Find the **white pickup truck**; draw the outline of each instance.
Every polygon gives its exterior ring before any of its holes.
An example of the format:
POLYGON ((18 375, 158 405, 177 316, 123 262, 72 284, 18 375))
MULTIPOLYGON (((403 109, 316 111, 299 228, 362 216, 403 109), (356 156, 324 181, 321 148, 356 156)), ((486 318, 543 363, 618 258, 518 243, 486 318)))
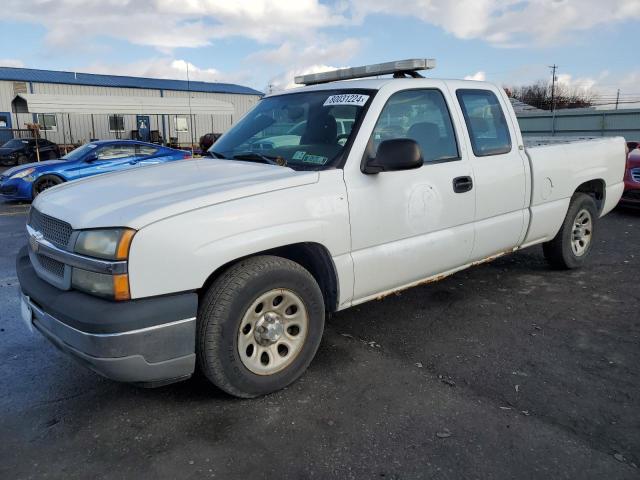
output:
POLYGON ((63 350, 108 378, 152 386, 187 379, 197 368, 220 389, 240 397, 255 397, 285 387, 303 374, 320 344, 326 315, 419 284, 433 281, 475 264, 538 243, 554 268, 581 267, 592 248, 599 218, 613 209, 622 195, 626 144, 621 137, 526 147, 509 101, 502 89, 485 82, 424 79, 416 71, 432 66, 431 60, 410 60, 317 74, 298 79, 308 86, 266 97, 210 148, 211 158, 171 163, 64 184, 46 191, 33 202, 27 226, 29 241, 17 257, 23 319, 63 350), (357 79, 391 73, 393 78, 357 79), (342 134, 338 123, 349 128, 342 134))

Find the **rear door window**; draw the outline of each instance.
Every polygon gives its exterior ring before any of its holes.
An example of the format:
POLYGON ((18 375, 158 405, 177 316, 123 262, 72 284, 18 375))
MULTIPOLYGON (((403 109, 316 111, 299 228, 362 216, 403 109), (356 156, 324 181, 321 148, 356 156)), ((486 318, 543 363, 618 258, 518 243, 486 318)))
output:
POLYGON ((501 106, 495 94, 490 90, 462 89, 456 92, 464 117, 469 134, 474 154, 477 157, 510 153, 512 146, 511 139, 507 123, 501 106))

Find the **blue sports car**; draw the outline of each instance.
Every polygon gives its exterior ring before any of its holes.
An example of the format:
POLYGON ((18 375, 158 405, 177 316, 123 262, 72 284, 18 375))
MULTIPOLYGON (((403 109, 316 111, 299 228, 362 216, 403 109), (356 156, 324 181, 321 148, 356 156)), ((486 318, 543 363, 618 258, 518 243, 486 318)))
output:
POLYGON ((142 166, 190 158, 191 154, 187 152, 144 142, 124 140, 106 140, 88 143, 70 152, 59 160, 50 160, 18 166, 5 171, 0 176, 0 194, 3 198, 11 200, 31 200, 44 190, 61 183, 104 173, 124 170, 142 166))

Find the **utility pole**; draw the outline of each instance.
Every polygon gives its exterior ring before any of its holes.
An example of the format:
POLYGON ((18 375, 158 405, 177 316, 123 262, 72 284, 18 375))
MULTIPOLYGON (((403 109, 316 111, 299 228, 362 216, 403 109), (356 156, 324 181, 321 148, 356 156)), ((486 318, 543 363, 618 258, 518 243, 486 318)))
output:
POLYGON ((620 95, 620 89, 618 89, 617 92, 616 102, 615 106, 615 110, 619 109, 618 108, 620 95))
POLYGON ((557 65, 553 65, 548 67, 552 70, 552 78, 551 97, 551 112, 555 111, 555 89, 556 75, 557 65))

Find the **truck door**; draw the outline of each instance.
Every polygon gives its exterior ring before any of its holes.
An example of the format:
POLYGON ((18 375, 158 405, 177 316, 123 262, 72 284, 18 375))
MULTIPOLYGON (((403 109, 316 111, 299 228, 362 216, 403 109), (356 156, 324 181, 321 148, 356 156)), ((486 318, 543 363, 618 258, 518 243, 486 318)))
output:
POLYGON ((370 137, 365 157, 374 156, 378 146, 382 141, 397 138, 411 138, 419 143, 424 157, 423 166, 417 169, 364 175, 358 166, 349 165, 345 172, 349 203, 354 271, 354 301, 358 302, 460 266, 467 262, 473 246, 473 227, 475 200, 471 166, 458 145, 459 136, 449 111, 450 98, 443 88, 401 90, 391 95, 381 110, 370 137))
POLYGON ((526 173, 525 159, 518 147, 518 136, 514 126, 500 101, 501 93, 484 86, 480 88, 470 88, 468 83, 460 83, 465 87, 455 89, 459 109, 464 121, 467 132, 466 138, 476 191, 476 204, 475 223, 476 235, 471 259, 475 261, 509 250, 518 245, 528 223, 526 173))

